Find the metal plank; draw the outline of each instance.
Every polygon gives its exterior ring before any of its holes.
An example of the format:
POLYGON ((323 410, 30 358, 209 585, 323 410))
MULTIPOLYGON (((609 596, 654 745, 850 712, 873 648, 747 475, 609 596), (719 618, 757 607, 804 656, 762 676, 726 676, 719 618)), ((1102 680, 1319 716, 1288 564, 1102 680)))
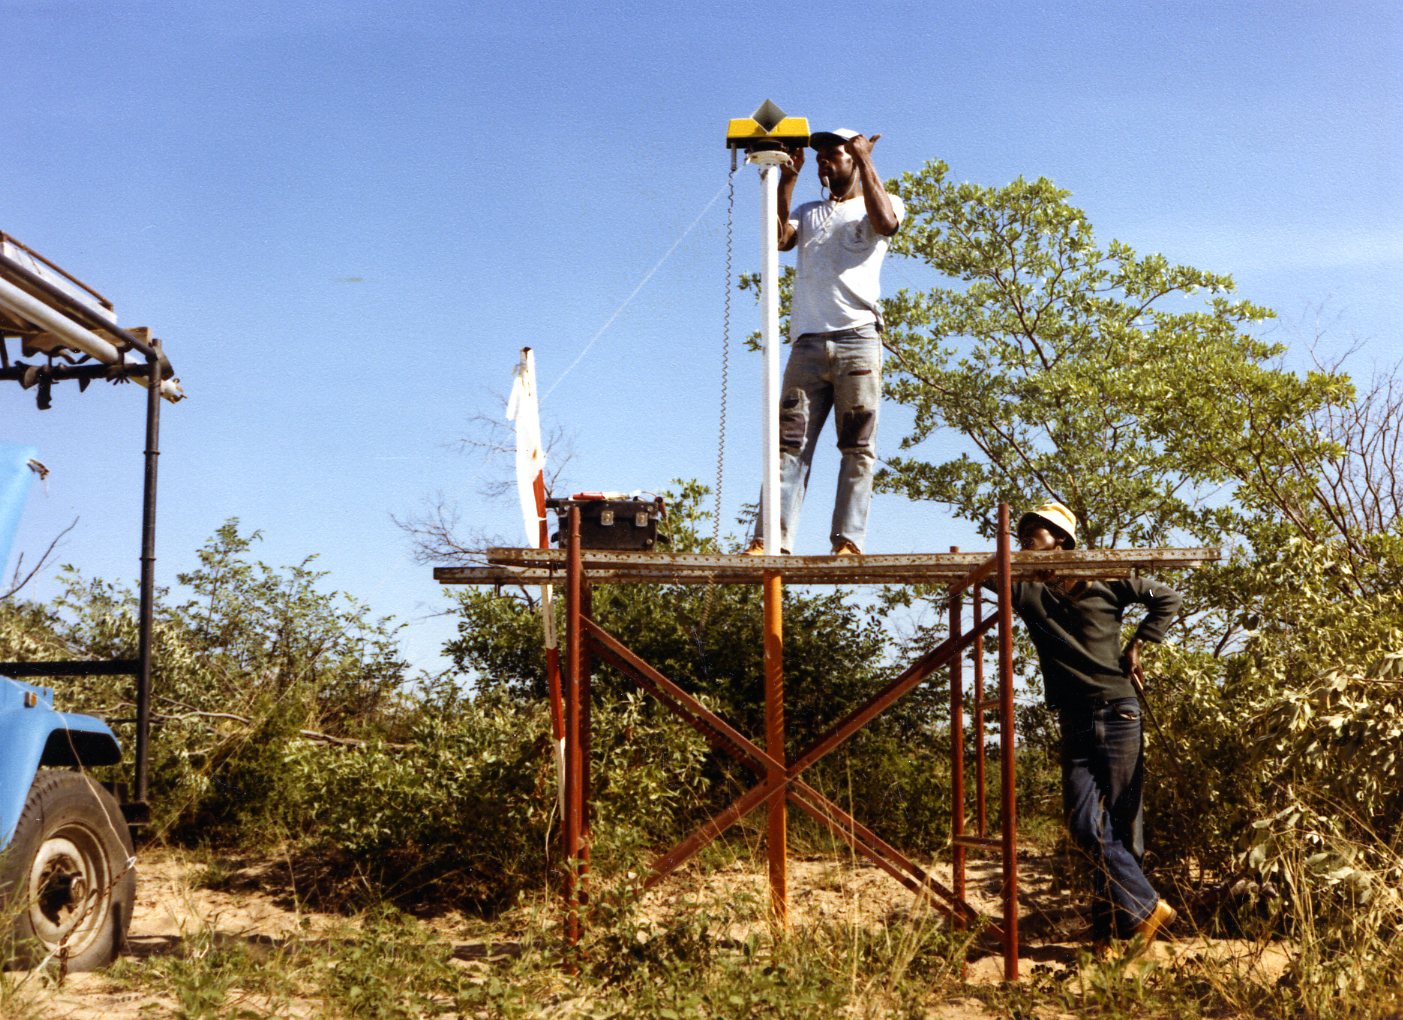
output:
MULTIPOLYGON (((759 556, 587 550, 582 552, 583 566, 594 584, 761 584, 766 573, 778 570, 790 584, 926 584, 963 586, 985 574, 991 554, 978 553, 912 554, 857 556, 759 556)), ((1038 579, 1050 573, 1064 579, 1124 577, 1136 570, 1171 569, 1198 565, 1221 558, 1217 548, 1170 548, 1139 550, 1079 550, 1012 554, 1012 577, 1016 580, 1038 579)), ((564 551, 517 548, 494 548, 487 550, 488 566, 434 568, 434 579, 443 584, 514 585, 564 583, 564 551)))
MULTIPOLYGON (((658 567, 714 570, 727 569, 760 575, 775 570, 798 576, 813 568, 923 568, 934 567, 970 571, 988 562, 994 552, 928 553, 833 556, 749 556, 741 554, 710 554, 645 551, 582 550, 582 558, 585 568, 658 567)), ((1068 550, 1012 553, 1014 568, 1059 571, 1076 568, 1095 568, 1109 565, 1170 567, 1190 565, 1221 558, 1218 548, 1160 548, 1152 549, 1068 550)), ((564 568, 565 550, 493 547, 484 551, 488 564, 564 568)))

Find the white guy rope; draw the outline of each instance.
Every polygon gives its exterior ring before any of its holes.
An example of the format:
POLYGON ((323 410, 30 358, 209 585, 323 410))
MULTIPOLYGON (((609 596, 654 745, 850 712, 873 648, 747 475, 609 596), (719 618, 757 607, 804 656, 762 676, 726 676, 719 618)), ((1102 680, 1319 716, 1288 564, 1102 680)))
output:
POLYGON ((551 394, 582 360, 594 345, 609 328, 692 231, 702 220, 716 202, 727 190, 728 184, 723 184, 691 223, 685 229, 661 257, 645 274, 632 291, 614 311, 600 328, 594 333, 576 358, 552 384, 540 399, 542 403, 549 398, 551 394))

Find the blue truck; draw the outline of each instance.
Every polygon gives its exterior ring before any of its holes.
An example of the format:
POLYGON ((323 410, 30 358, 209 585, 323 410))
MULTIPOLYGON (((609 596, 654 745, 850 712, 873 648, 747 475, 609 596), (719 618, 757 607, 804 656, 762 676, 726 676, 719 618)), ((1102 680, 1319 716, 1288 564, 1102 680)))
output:
MULTIPOLYGON (((135 893, 135 859, 129 826, 115 795, 87 774, 88 769, 120 763, 123 754, 112 728, 96 717, 56 711, 53 690, 0 676, 0 904, 0 918, 10 919, 14 960, 29 966, 58 955, 69 970, 87 970, 108 963, 123 944, 135 893)), ((28 489, 34 450, 0 440, 0 569, 4 568, 28 489)))
MULTIPOLYGON (((135 382, 146 391, 138 647, 134 657, 93 661, 0 661, 0 962, 32 967, 54 960, 67 971, 91 970, 109 963, 123 948, 137 887, 133 833, 147 821, 147 746, 150 728, 156 488, 160 405, 184 397, 161 345, 145 328, 122 328, 109 300, 28 246, 0 231, 0 385, 13 384, 33 394, 39 412, 50 410, 56 389, 73 383, 81 393, 95 382, 135 382), (133 782, 98 782, 90 770, 119 765, 124 753, 110 725, 94 716, 57 710, 54 689, 28 680, 88 675, 131 676, 135 684, 133 782)), ((43 470, 33 449, 0 435, 0 600, 15 593, 8 566, 10 550, 36 469, 43 470)), ((5 428, 20 421, 6 405, 5 428)), ((106 438, 109 443, 121 433, 115 428, 106 438)))

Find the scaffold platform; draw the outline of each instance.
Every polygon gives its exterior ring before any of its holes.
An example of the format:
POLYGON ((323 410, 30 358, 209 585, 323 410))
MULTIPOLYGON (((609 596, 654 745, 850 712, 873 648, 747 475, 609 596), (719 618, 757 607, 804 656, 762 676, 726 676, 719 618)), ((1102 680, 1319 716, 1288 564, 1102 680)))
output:
POLYGON ((650 887, 666 878, 737 821, 763 806, 768 808, 767 839, 772 908, 779 925, 788 924, 786 805, 812 818, 945 915, 956 929, 979 927, 1002 948, 1005 979, 1016 980, 1019 968, 1012 585, 1014 581, 1127 577, 1140 571, 1189 569, 1220 559, 1216 548, 1014 552, 1007 505, 1000 505, 995 551, 879 555, 777 556, 582 549, 579 508, 572 507, 562 529, 564 549, 490 548, 481 565, 436 567, 432 575, 440 584, 565 588, 566 653, 563 663, 563 812, 565 935, 569 947, 580 939, 591 843, 590 792, 591 677, 596 659, 612 666, 755 776, 753 785, 673 847, 657 856, 643 885, 650 887), (943 592, 948 628, 946 636, 795 755, 786 754, 783 687, 782 583, 797 585, 900 585, 937 587, 943 592), (593 619, 591 587, 602 584, 680 585, 751 584, 765 588, 765 733, 762 740, 745 736, 682 687, 639 657, 593 619), (889 707, 939 671, 948 671, 950 683, 951 791, 951 881, 948 886, 805 781, 803 772, 845 743, 889 707), (985 917, 966 900, 966 854, 998 853, 1002 867, 1002 916, 985 917), (1000 765, 996 824, 990 824, 985 785, 986 714, 996 716, 1000 765), (965 716, 973 730, 975 785, 972 819, 965 795, 965 716), (996 639, 996 671, 989 690, 985 683, 985 635, 996 639), (967 700, 963 674, 966 661, 972 665, 973 687, 967 700))

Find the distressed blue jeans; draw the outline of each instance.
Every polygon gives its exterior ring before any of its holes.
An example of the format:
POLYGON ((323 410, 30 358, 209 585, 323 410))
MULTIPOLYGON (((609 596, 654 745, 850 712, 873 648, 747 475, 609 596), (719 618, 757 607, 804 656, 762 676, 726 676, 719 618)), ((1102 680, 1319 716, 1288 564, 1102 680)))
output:
MULTIPOLYGON (((875 440, 882 386, 882 345, 874 329, 870 328, 802 335, 794 341, 784 373, 780 402, 780 473, 781 547, 786 553, 794 549, 793 540, 808 485, 814 453, 830 412, 834 412, 841 460, 830 534, 833 548, 847 540, 861 550, 864 545, 876 459, 875 440)), ((755 537, 763 535, 762 515, 757 517, 755 537)))
POLYGON ((1091 917, 1093 939, 1128 938, 1153 909, 1159 897, 1140 868, 1143 855, 1143 749, 1141 709, 1136 697, 1099 702, 1092 705, 1062 709, 1060 716, 1064 813, 1072 839, 1091 869, 1093 895, 1091 917))

